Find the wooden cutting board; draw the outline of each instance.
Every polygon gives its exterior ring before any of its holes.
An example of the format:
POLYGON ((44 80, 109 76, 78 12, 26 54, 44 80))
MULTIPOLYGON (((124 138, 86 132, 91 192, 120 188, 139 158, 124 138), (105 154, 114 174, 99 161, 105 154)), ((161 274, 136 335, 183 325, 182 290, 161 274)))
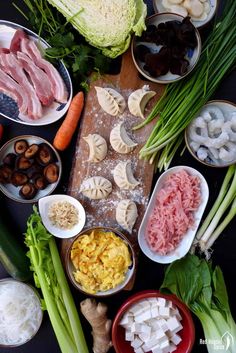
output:
MULTIPOLYGON (((128 106, 122 116, 114 117, 104 112, 98 102, 94 86, 107 87, 112 87, 121 93, 125 98, 127 103, 128 96, 136 89, 143 87, 143 85, 149 85, 150 89, 156 91, 156 94, 148 104, 145 115, 149 113, 152 107, 162 94, 164 90, 164 86, 141 79, 133 63, 130 49, 122 56, 121 72, 117 75, 107 75, 96 81, 91 83, 89 92, 86 98, 86 102, 81 122, 76 145, 76 149, 69 181, 68 194, 78 199, 83 205, 86 211, 86 227, 97 226, 107 226, 119 229, 130 238, 136 254, 138 255, 138 247, 137 234, 141 222, 149 199, 154 171, 154 167, 147 162, 139 159, 139 152, 144 144, 152 129, 154 122, 141 129, 132 132, 132 128, 143 120, 133 116, 128 112, 128 106), (83 196, 79 191, 83 180, 87 178, 96 175, 103 176, 111 181, 113 186, 112 192, 106 199, 100 200, 91 200, 83 196), (117 203, 123 198, 132 200, 136 203, 138 211, 138 218, 135 224, 132 234, 127 233, 119 227, 115 219, 115 212, 117 203), (119 154, 112 149, 109 142, 110 130, 121 121, 124 121, 126 129, 130 137, 139 144, 130 154, 119 154), (132 164, 132 169, 135 177, 141 184, 131 191, 120 190, 113 181, 112 171, 119 161, 131 160, 132 164), (94 133, 99 134, 105 138, 108 144, 108 153, 106 158, 102 161, 98 163, 94 163, 88 162, 89 148, 83 137, 94 133)), ((62 241, 62 256, 64 260, 68 248, 73 239, 67 239, 62 241)), ((126 288, 131 289, 134 282, 134 278, 126 288)))

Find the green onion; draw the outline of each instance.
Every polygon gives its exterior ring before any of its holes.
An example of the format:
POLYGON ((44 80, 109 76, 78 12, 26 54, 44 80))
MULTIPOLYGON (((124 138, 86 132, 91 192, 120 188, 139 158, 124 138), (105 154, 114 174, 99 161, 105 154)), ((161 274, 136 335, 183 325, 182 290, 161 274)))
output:
POLYGON ((236 166, 234 165, 229 167, 224 179, 220 190, 218 196, 213 205, 209 213, 198 231, 192 248, 193 253, 197 245, 201 245, 200 246, 201 251, 205 253, 208 258, 208 252, 214 242, 219 236, 232 219, 236 216, 236 166), (227 216, 224 216, 230 206, 231 205, 230 211, 228 212, 227 216))
POLYGON ((31 269, 34 273, 34 278, 36 286, 41 289, 48 314, 62 353, 88 353, 88 349, 86 343, 75 304, 67 282, 55 241, 54 237, 48 233, 42 223, 36 207, 34 206, 34 212, 29 218, 27 222, 27 231, 25 235, 25 242, 29 250, 27 254, 30 259, 31 265, 31 269))
POLYGON ((234 20, 236 16, 236 2, 232 0, 228 0, 222 17, 214 27, 212 31, 204 45, 199 61, 191 74, 176 83, 168 85, 162 98, 157 102, 152 111, 145 121, 141 124, 135 127, 134 129, 140 128, 147 124, 159 115, 159 118, 146 143, 140 152, 140 157, 148 160, 152 164, 157 157, 162 159, 159 166, 163 168, 165 158, 168 162, 165 167, 169 165, 175 153, 172 150, 175 144, 180 138, 184 130, 202 107, 206 103, 216 90, 224 76, 233 66, 236 62, 236 32, 234 26, 234 20), (169 145, 169 148, 164 148, 169 145))

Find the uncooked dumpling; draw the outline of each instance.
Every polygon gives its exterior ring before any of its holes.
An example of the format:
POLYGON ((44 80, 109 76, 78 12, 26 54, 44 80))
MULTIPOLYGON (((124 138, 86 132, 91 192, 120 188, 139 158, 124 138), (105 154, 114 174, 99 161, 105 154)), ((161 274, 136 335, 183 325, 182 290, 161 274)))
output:
POLYGON ((95 162, 99 162, 103 160, 106 156, 107 152, 107 145, 106 141, 103 137, 98 134, 90 134, 87 136, 82 138, 88 143, 90 149, 88 161, 95 162))
POLYGON ((136 204, 132 201, 127 199, 123 199, 125 200, 121 200, 117 206, 116 211, 116 220, 119 225, 124 229, 131 233, 134 225, 136 221, 138 215, 137 208, 136 204))
POLYGON ((115 183, 122 189, 128 189, 126 190, 133 189, 138 185, 139 185, 139 182, 134 178, 131 166, 131 162, 129 161, 125 161, 127 162, 119 162, 117 165, 114 169, 113 174, 115 183))
POLYGON ((130 153, 137 145, 133 140, 131 140, 127 134, 126 129, 125 131, 124 123, 120 123, 111 130, 110 137, 110 142, 112 147, 116 152, 124 154, 130 153))
POLYGON ((96 176, 88 178, 84 181, 83 182, 80 188, 80 192, 85 196, 91 199, 92 199, 96 200, 105 198, 111 193, 112 189, 112 185, 110 181, 105 178, 101 176, 96 176))
POLYGON ((143 86, 145 87, 138 89, 131 93, 128 99, 128 107, 131 114, 137 117, 145 118, 144 115, 144 111, 146 106, 148 102, 156 93, 157 92, 148 90, 147 86, 143 86))
POLYGON ((111 88, 104 88, 96 86, 95 87, 99 104, 105 112, 113 116, 116 116, 123 113, 126 106, 125 100, 123 96, 115 90, 111 88))

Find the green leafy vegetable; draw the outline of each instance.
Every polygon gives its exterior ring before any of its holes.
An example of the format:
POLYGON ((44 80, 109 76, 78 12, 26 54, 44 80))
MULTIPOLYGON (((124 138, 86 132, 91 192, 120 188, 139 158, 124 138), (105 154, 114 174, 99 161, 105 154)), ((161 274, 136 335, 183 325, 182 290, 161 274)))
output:
POLYGON ((199 61, 191 74, 179 81, 168 85, 162 98, 157 102, 152 111, 145 121, 141 124, 135 127, 135 129, 140 128, 150 122, 159 114, 160 116, 145 145, 140 152, 140 157, 149 160, 151 163, 160 160, 159 168, 169 166, 170 162, 174 156, 173 149, 175 142, 179 144, 179 139, 186 127, 202 107, 214 93, 225 75, 233 68, 236 62, 236 32, 234 26, 236 14, 236 2, 233 0, 228 0, 223 14, 214 27, 206 42, 204 43, 202 52, 199 61), (172 143, 169 149, 167 146, 172 143))
POLYGON ((208 251, 219 236, 230 222, 236 215, 236 166, 232 164, 228 169, 223 182, 217 198, 210 211, 206 218, 197 232, 193 247, 193 251, 197 245, 200 245, 201 251, 205 253, 208 258, 208 251), (231 205, 231 207, 226 216, 224 215, 231 205))
POLYGON ((205 335, 208 351, 210 353, 232 353, 236 352, 236 326, 233 318, 231 314, 226 287, 221 269, 217 266, 213 269, 211 264, 205 260, 201 259, 194 255, 189 254, 182 259, 176 261, 169 265, 166 271, 164 281, 161 287, 162 292, 174 294, 187 305, 192 312, 198 317, 202 324, 205 335), (228 340, 225 342, 225 336, 228 336, 228 340))
POLYGON ((62 353, 88 353, 88 349, 85 340, 80 322, 73 298, 68 285, 59 255, 54 237, 48 233, 42 223, 36 207, 32 207, 34 211, 27 221, 27 231, 25 235, 25 242, 29 250, 27 254, 30 260, 36 286, 41 289, 45 305, 62 353))
POLYGON ((87 88, 88 77, 94 70, 103 73, 109 70, 112 60, 103 55, 100 50, 86 43, 84 39, 64 17, 58 11, 48 4, 47 0, 23 0, 27 10, 22 10, 17 4, 17 0, 15 0, 14 5, 29 22, 30 24, 37 33, 51 45, 51 48, 45 49, 45 58, 52 62, 58 59, 62 59, 64 63, 70 72, 74 83, 78 88, 79 84, 83 88, 87 88))
POLYGON ((122 0, 124 1, 110 0, 110 2, 93 0, 47 0, 52 5, 77 29, 79 33, 83 35, 87 42, 99 49, 101 49, 104 55, 114 58, 123 53, 129 46, 132 33, 139 35, 141 35, 143 29, 145 29, 145 19, 147 12, 146 6, 142 0, 122 0))

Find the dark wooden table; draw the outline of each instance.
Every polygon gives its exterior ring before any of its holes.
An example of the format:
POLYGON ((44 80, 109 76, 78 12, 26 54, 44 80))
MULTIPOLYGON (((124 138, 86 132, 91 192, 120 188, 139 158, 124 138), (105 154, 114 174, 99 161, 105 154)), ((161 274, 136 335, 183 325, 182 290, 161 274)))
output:
MULTIPOLYGON (((220 265, 223 270, 230 300, 231 310, 236 320, 236 304, 235 300, 236 292, 235 270, 236 264, 236 237, 234 233, 236 230, 236 218, 227 229, 223 233, 220 238, 215 244, 212 259, 214 263, 220 265)), ((139 265, 135 284, 132 292, 122 292, 110 298, 103 300, 108 304, 110 318, 114 317, 119 307, 128 296, 139 291, 147 289, 158 289, 163 280, 165 266, 156 264, 140 253, 139 265)), ((47 313, 45 313, 43 323, 37 335, 28 343, 18 348, 10 349, 4 349, 0 348, 0 353, 59 353, 60 350, 55 337, 48 318, 47 313)), ((20 204, 10 200, 3 195, 0 195, 0 216, 6 218, 12 226, 15 236, 23 241, 23 233, 26 229, 26 221, 32 210, 32 205, 20 204)), ((51 142, 60 124, 60 121, 54 124, 43 127, 33 127, 21 125, 10 121, 0 116, 0 121, 4 126, 4 136, 1 144, 15 136, 26 134, 32 134, 40 136, 51 142)), ((193 159, 186 150, 182 157, 176 157, 173 165, 188 165, 198 169, 206 178, 209 184, 210 192, 209 208, 217 195, 220 185, 226 171, 226 169, 219 170, 205 167, 193 159)), ((220 99, 226 99, 236 103, 236 72, 232 71, 224 80, 213 98, 220 99)), ((55 192, 62 192, 66 193, 70 169, 75 146, 76 135, 69 149, 65 152, 61 154, 63 165, 63 174, 62 179, 58 188, 55 192)), ((13 6, 11 0, 5 0, 1 7, 1 19, 12 21, 23 25, 27 27, 28 25, 26 21, 13 6)), ((198 320, 194 318, 196 326, 196 340, 193 353, 203 353, 207 352, 206 347, 198 342, 205 337, 204 336, 198 320)), ((92 338, 90 334, 90 326, 82 319, 82 323, 88 344, 91 352, 92 338)), ((72 289, 76 303, 79 309, 79 303, 84 297, 81 293, 72 289)), ((9 277, 0 263, 0 278, 9 277)), ((149 6, 149 14, 152 10, 151 5, 151 1, 147 1, 149 6)), ((158 178, 157 174, 154 181, 158 178)))

